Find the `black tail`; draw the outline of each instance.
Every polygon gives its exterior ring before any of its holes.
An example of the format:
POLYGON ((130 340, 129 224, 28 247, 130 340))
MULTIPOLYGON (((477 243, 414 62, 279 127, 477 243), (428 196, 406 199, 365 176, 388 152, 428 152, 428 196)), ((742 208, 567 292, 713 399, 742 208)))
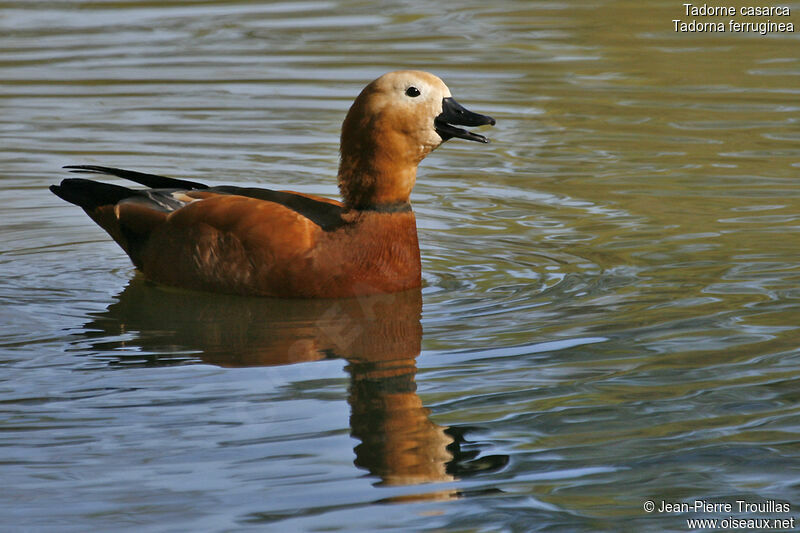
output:
POLYGON ((90 165, 72 165, 63 167, 74 173, 81 173, 104 174, 116 176, 125 179, 153 188, 192 189, 207 189, 209 186, 200 183, 133 171, 109 167, 90 165))
POLYGON ((139 194, 138 191, 115 185, 77 178, 69 178, 62 181, 60 185, 53 185, 49 188, 54 194, 67 201, 90 211, 102 205, 112 205, 126 198, 139 194))

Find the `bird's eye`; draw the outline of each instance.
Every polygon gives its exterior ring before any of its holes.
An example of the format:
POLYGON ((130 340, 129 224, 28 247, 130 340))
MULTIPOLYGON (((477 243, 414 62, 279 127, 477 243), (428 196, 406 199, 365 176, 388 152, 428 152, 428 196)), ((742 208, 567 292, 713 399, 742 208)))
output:
POLYGON ((419 89, 413 86, 411 86, 406 89, 405 94, 410 97, 416 97, 420 95, 421 94, 419 89))

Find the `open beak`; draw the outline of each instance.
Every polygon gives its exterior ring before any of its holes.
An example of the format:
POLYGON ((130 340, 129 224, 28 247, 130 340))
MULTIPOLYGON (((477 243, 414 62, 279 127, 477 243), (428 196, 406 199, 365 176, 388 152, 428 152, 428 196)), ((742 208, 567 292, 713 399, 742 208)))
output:
POLYGON ((434 128, 444 141, 454 137, 485 143, 490 142, 487 138, 481 135, 456 127, 456 125, 468 126, 495 125, 496 121, 491 117, 475 113, 468 110, 462 106, 451 97, 447 97, 442 99, 442 111, 434 120, 434 128))

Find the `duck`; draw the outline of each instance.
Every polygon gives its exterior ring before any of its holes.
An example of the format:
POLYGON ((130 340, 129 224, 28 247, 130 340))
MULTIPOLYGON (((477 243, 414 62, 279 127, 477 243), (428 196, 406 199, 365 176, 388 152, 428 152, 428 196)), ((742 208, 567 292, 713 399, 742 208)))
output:
POLYGON ((281 298, 345 298, 418 289, 421 285, 421 263, 415 216, 409 201, 420 162, 444 142, 456 138, 488 144, 485 136, 462 128, 497 124, 493 118, 467 110, 453 98, 445 82, 428 71, 402 70, 386 73, 366 85, 347 112, 341 129, 338 180, 341 201, 297 192, 227 185, 211 186, 193 181, 98 165, 71 165, 63 167, 73 173, 112 175, 146 187, 134 188, 72 176, 49 188, 56 196, 82 208, 123 250, 145 278, 158 284, 193 290, 281 298))

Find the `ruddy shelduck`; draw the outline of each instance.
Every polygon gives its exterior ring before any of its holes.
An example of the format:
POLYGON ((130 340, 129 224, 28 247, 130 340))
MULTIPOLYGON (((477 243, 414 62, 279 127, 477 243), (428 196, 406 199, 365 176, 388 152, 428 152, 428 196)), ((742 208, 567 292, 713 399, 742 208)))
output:
POLYGON ((65 167, 73 172, 109 174, 147 186, 142 190, 77 178, 66 179, 49 189, 61 198, 79 206, 118 243, 147 278, 158 283, 192 289, 263 296, 309 298, 348 297, 413 289, 421 286, 421 267, 415 218, 409 197, 416 180, 417 166, 426 155, 452 137, 487 143, 487 138, 456 126, 495 125, 495 119, 468 111, 453 99, 447 86, 435 75, 419 71, 394 71, 379 77, 364 88, 349 110, 342 126, 338 182, 343 202, 295 192, 232 186, 208 186, 200 183, 113 168, 86 165, 65 167))

